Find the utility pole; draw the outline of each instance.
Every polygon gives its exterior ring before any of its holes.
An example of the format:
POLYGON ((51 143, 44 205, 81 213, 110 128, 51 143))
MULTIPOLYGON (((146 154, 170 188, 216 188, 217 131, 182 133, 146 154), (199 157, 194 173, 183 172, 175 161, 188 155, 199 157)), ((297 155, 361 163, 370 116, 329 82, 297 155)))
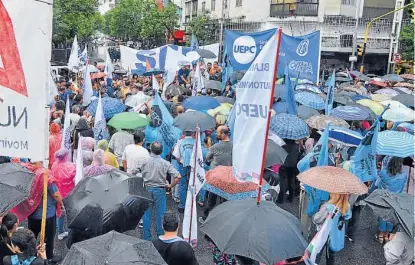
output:
POLYGON ((394 54, 398 53, 399 41, 401 29, 403 14, 403 9, 401 9, 404 6, 404 0, 396 0, 396 4, 395 9, 396 9, 400 9, 399 11, 395 13, 394 14, 394 20, 393 18, 391 37, 390 48, 389 52, 387 70, 387 74, 389 74, 391 70, 391 65, 392 67, 392 72, 395 68, 395 64, 392 60, 394 54))
POLYGON ((220 46, 219 53, 219 61, 222 61, 223 47, 224 47, 223 43, 224 25, 225 11, 226 1, 228 0, 222 0, 221 21, 220 19, 220 38, 219 42, 220 46))
MULTIPOLYGON (((356 7, 355 20, 356 18, 355 28, 353 36, 353 40, 352 55, 353 59, 356 55, 357 39, 357 34, 358 30, 360 13, 361 5, 361 0, 356 0, 356 7)), ((354 70, 354 65, 355 61, 353 60, 352 59, 350 69, 351 71, 354 70)))

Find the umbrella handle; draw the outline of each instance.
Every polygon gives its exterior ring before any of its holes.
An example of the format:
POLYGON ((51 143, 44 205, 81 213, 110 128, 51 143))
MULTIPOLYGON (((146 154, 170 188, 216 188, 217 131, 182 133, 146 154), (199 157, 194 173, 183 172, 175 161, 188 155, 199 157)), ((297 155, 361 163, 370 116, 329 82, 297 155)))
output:
POLYGON ((47 191, 48 185, 48 171, 46 171, 43 175, 43 199, 42 203, 43 207, 42 212, 41 229, 40 234, 40 244, 41 248, 44 248, 45 234, 46 223, 47 205, 47 195, 48 189, 47 191))

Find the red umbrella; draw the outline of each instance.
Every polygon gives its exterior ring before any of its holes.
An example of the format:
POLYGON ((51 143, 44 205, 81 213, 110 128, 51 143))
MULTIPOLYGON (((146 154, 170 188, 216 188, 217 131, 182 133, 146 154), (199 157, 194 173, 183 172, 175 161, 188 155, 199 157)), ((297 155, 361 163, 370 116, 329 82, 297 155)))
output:
POLYGON ((91 75, 91 79, 97 79, 105 77, 107 75, 103 72, 99 72, 95 73, 91 75))
POLYGON ((383 87, 387 87, 387 84, 385 82, 375 81, 373 80, 369 82, 369 84, 378 86, 383 87))

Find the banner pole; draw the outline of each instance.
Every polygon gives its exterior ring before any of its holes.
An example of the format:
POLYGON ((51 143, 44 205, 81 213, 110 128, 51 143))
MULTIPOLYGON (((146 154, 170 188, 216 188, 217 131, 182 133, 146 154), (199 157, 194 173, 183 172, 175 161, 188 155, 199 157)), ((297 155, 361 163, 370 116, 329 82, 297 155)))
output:
POLYGON ((276 54, 275 59, 274 71, 273 76, 271 93, 268 111, 267 122, 265 137, 264 142, 264 148, 262 156, 262 162, 260 176, 258 187, 257 204, 258 205, 260 204, 261 198, 263 179, 265 163, 266 159, 267 143, 269 132, 272 105, 274 92, 275 90, 276 81, 278 66, 280 48, 282 33, 282 28, 278 28, 278 41, 276 54))
POLYGON ((190 213, 189 232, 189 236, 188 243, 191 244, 192 232, 192 223, 193 215, 194 199, 196 175, 196 170, 198 146, 200 130, 199 126, 197 126, 196 129, 196 137, 195 150, 196 150, 194 158, 193 176, 193 184, 191 189, 192 195, 192 199, 190 213))
POLYGON ((47 191, 48 183, 48 172, 47 169, 43 175, 43 188, 42 213, 41 225, 40 238, 40 244, 41 248, 44 248, 45 236, 46 223, 47 205, 47 195, 48 189, 47 191))

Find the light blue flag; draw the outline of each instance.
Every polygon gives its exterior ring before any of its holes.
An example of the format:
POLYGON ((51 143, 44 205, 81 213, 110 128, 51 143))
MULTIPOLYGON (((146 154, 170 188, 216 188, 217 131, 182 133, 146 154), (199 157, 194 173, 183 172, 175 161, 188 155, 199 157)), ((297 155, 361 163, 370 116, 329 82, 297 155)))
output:
POLYGON ((333 107, 334 94, 335 82, 336 77, 335 76, 335 71, 333 71, 332 75, 328 80, 328 90, 325 105, 325 113, 326 115, 330 115, 330 113, 333 107))
POLYGON ((377 178, 376 155, 376 149, 378 134, 380 126, 379 119, 376 119, 375 121, 362 140, 360 144, 357 148, 350 160, 350 171, 355 175, 363 182, 372 181, 377 178))
POLYGON ((199 46, 197 38, 194 34, 192 34, 191 39, 191 49, 194 50, 199 49, 199 46))
POLYGON ((292 84, 291 79, 289 76, 288 71, 289 67, 286 67, 285 74, 285 78, 284 82, 286 94, 287 109, 288 113, 293 115, 297 115, 297 104, 294 97, 294 90, 298 83, 298 81, 299 73, 298 73, 296 81, 293 88, 292 84))
POLYGON ((106 125, 106 120, 104 114, 102 102, 101 97, 101 95, 99 95, 96 113, 95 116, 93 132, 94 132, 94 138, 96 141, 96 143, 101 140, 105 139, 108 140, 109 138, 109 134, 106 125))
POLYGON ((230 138, 232 141, 233 137, 234 127, 236 115, 236 108, 234 107, 233 106, 228 116, 228 118, 226 124, 228 127, 231 133, 230 138))

